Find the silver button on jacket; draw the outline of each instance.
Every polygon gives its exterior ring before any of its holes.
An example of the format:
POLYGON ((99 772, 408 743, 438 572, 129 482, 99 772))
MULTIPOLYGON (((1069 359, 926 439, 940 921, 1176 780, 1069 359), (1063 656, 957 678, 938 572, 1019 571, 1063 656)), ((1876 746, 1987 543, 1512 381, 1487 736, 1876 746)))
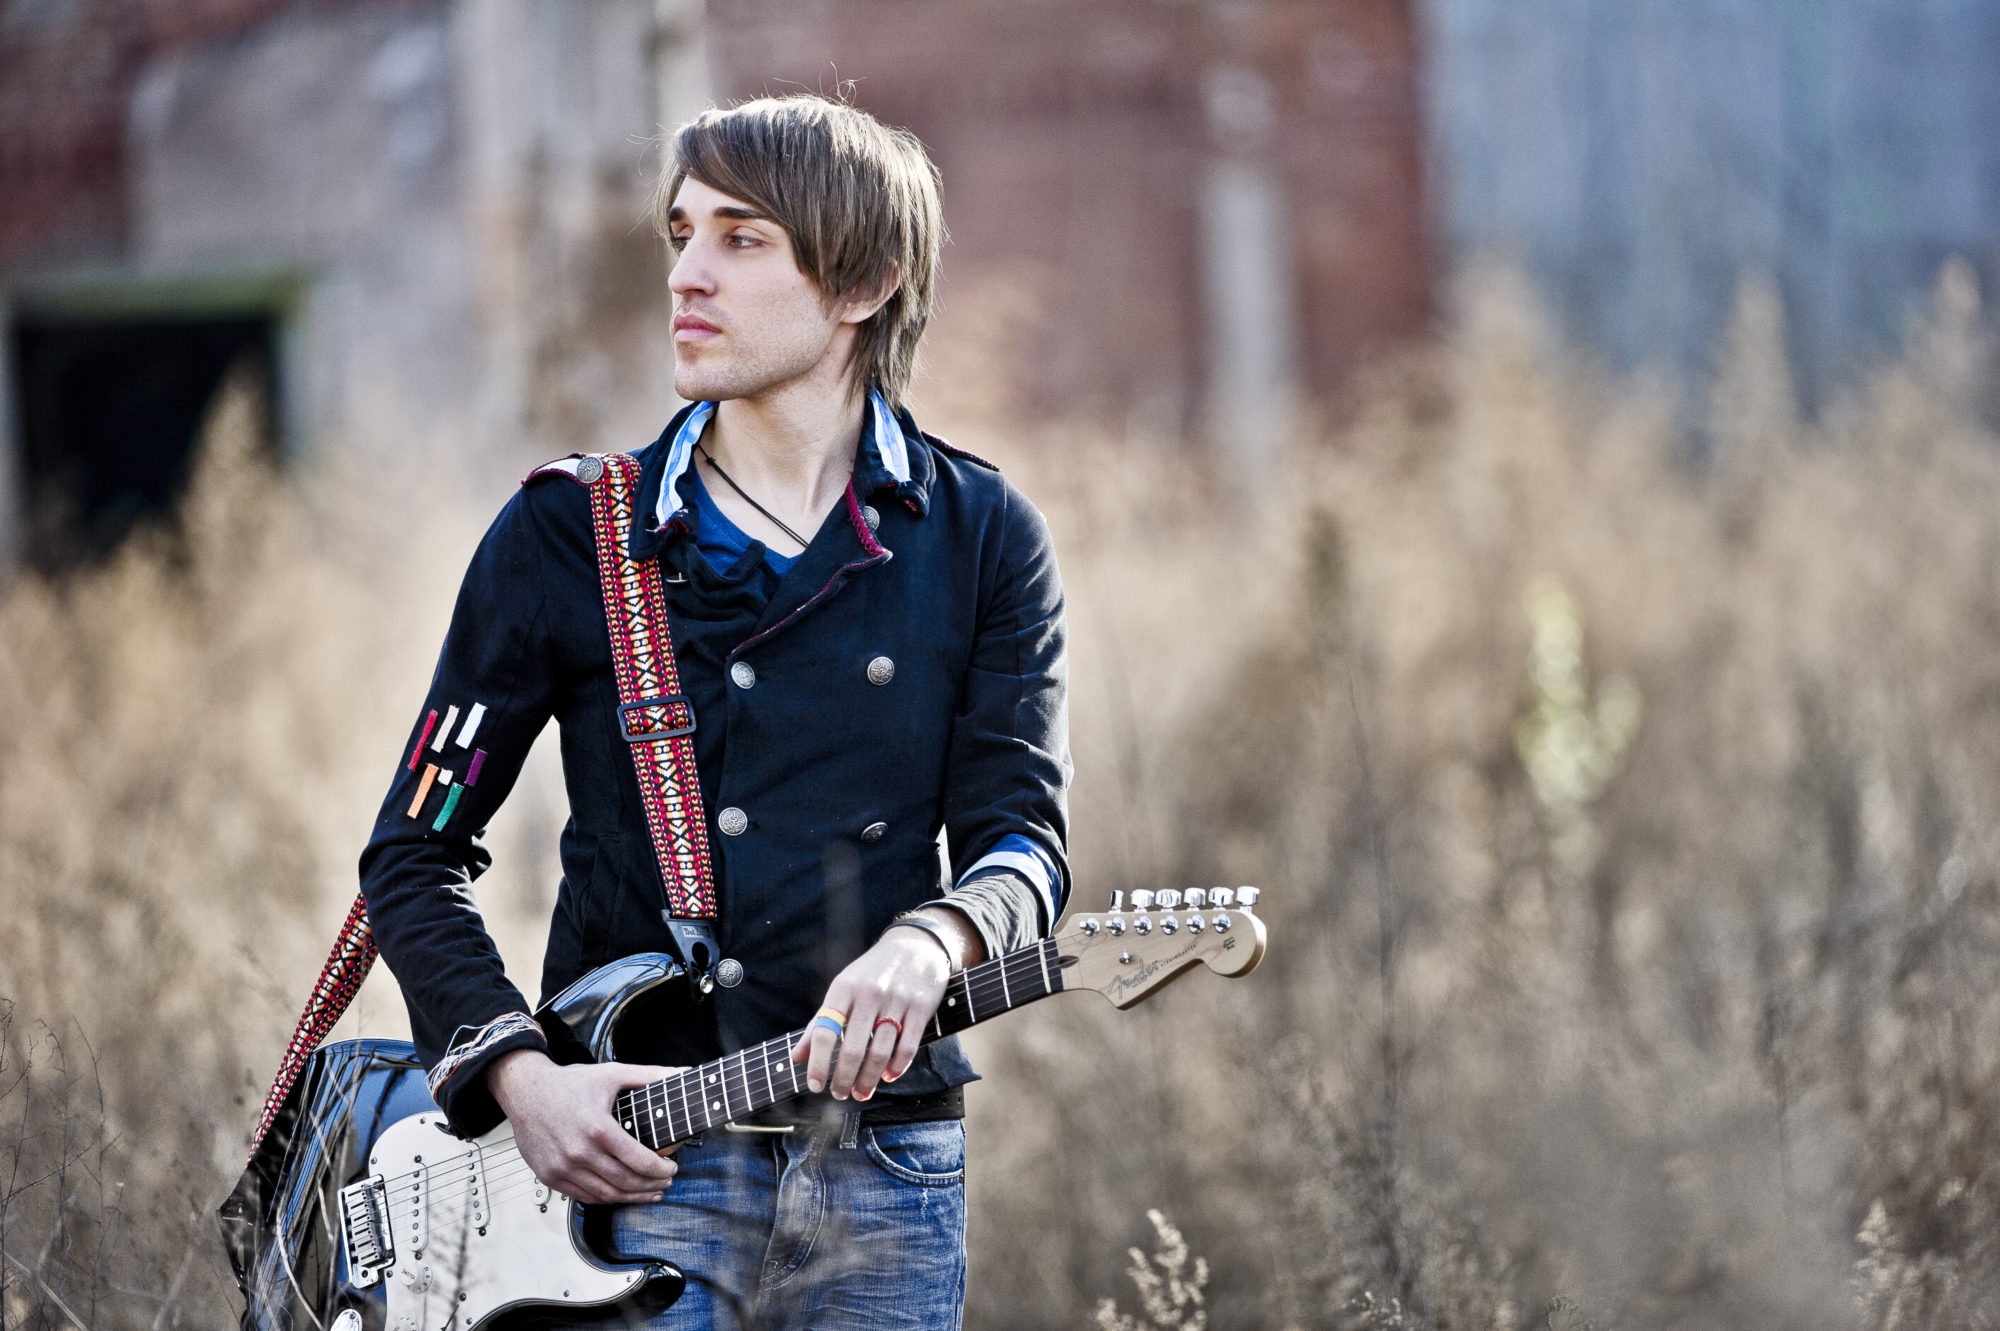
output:
POLYGON ((867 667, 867 676, 872 685, 885 685, 893 679, 895 671, 894 662, 886 656, 878 656, 870 661, 867 667))
POLYGON ((746 690, 752 688, 757 682, 756 670, 746 661, 738 661, 730 667, 730 676, 732 680, 738 687, 746 690))
POLYGON ((861 840, 870 843, 878 841, 888 831, 886 822, 877 821, 866 826, 860 833, 861 840))
POLYGON ((747 814, 739 807, 729 806, 720 811, 717 820, 719 830, 729 836, 738 836, 747 829, 749 821, 747 814))

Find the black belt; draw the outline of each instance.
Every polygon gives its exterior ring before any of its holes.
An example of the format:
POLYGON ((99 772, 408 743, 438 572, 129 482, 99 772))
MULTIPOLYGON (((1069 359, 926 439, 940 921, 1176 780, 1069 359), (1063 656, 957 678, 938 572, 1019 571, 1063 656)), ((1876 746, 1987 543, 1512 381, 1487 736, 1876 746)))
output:
POLYGON ((804 1096, 778 1103, 727 1126, 733 1131, 768 1132, 778 1133, 817 1128, 845 1118, 852 1111, 859 1110, 860 1127, 886 1127, 922 1122, 963 1119, 964 1115, 963 1087, 955 1086, 939 1092, 921 1095, 891 1095, 880 1092, 868 1102, 837 1101, 825 1094, 804 1096))

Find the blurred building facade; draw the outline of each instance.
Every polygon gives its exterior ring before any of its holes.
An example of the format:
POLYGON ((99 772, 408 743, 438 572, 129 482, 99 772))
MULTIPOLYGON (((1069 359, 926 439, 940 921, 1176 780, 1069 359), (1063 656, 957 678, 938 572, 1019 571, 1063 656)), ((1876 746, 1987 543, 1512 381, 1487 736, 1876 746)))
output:
POLYGON ((1372 352, 1422 331, 1429 307, 1413 21, 1406 1, 972 0, 942 8, 909 0, 592 0, 161 0, 8 0, 0 14, 0 272, 8 308, 12 512, 94 515, 101 536, 172 488, 179 436, 233 351, 264 357, 291 446, 442 438, 538 453, 644 443, 672 406, 662 252, 643 221, 657 130, 714 101, 800 87, 834 90, 922 136, 942 164, 952 236, 938 342, 958 342, 992 404, 1034 417, 1086 417, 1166 439, 1198 437, 1218 418, 1234 448, 1268 437, 1292 401, 1331 391, 1372 352), (181 387, 172 411, 158 393, 108 403, 99 389, 141 364, 181 387))

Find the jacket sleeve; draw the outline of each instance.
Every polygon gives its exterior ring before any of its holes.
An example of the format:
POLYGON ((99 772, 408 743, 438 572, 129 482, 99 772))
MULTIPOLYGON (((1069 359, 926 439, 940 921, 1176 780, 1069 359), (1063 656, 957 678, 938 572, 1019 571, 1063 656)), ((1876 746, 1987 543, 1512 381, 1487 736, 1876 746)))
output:
POLYGON ((482 837, 552 712, 552 658, 546 638, 542 532, 534 516, 532 489, 525 487, 514 495, 482 540, 466 572, 427 697, 418 711, 361 861, 360 878, 376 940, 404 993, 418 1054, 430 1072, 431 1092, 457 1131, 478 1134, 503 1117, 485 1086, 485 1069, 500 1053, 547 1044, 522 995, 507 978, 472 891, 472 882, 491 864, 482 837))
MULTIPOLYGON (((1071 772, 1067 727, 1067 670, 1063 596, 1053 548, 1045 520, 1018 492, 1008 485, 999 526, 999 549, 990 589, 985 596, 948 752, 944 808, 955 893, 965 892, 965 913, 995 954, 1048 934, 1060 916, 1069 891, 1066 795, 1071 772)), ((940 903, 956 906, 949 893, 940 903)))

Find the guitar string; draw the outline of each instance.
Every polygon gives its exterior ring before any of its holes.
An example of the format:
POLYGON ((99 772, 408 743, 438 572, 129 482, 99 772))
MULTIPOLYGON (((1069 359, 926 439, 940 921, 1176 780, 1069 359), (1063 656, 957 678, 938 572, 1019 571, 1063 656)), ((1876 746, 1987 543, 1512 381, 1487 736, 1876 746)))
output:
MULTIPOLYGON (((616 1105, 620 1122, 633 1124, 626 1130, 654 1150, 662 1113, 675 1114, 693 1125, 696 1088, 703 1099, 702 1124, 691 1136, 714 1127, 714 1113, 706 1103, 711 1096, 722 1095, 724 1123, 803 1092, 765 1100, 764 1094, 776 1094, 777 1070, 782 1061, 787 1075, 800 1066, 789 1060, 789 1050, 800 1034, 796 1032, 706 1063, 672 1078, 622 1091, 616 1105), (733 1104, 739 1098, 749 1107, 739 1113, 733 1104), (762 1092, 755 1085, 761 1075, 768 1085, 762 1092), (671 1102, 677 1091, 682 1105, 676 1110, 671 1102), (720 1076, 720 1086, 710 1086, 710 1078, 720 1076), (637 1129, 645 1124, 646 1135, 637 1129)), ((1012 998, 1006 979, 1008 972, 1022 972, 1014 978, 1033 978, 1051 952, 1048 940, 994 961, 1001 963, 991 973, 978 976, 979 986, 991 1002, 996 978, 1003 997, 1003 1011, 1019 1005, 1012 998)), ((458 1195, 470 1195, 471 1178, 433 1191, 426 1202, 455 1200, 458 1195)), ((504 1164, 483 1171, 490 1190, 511 1172, 504 1164)), ((415 1170, 386 1182, 405 1184, 416 1177, 415 1170)), ((1047 991, 1022 994, 1021 1004, 1046 995, 1047 991)), ((664 1122, 670 1134, 680 1131, 673 1117, 664 1122)), ((499 1146, 507 1138, 488 1143, 488 1149, 499 1146)), ((685 1138, 670 1138, 667 1145, 685 1138)))
MULTIPOLYGON (((692 1125, 695 1086, 704 1086, 712 1074, 723 1078, 717 1091, 701 1090, 702 1099, 719 1092, 723 1097, 724 1123, 795 1096, 784 1096, 757 1106, 752 1088, 753 1077, 767 1074, 765 1061, 795 1045, 801 1030, 713 1060, 664 1080, 621 1092, 619 1099, 628 1102, 631 1123, 655 1126, 655 1117, 646 1114, 657 1095, 666 1108, 675 1089, 682 1094, 682 1116, 692 1125), (730 1103, 736 1090, 751 1108, 738 1115, 730 1103), (754 1053, 756 1061, 753 1073, 750 1059, 754 1053), (691 1074, 702 1075, 690 1085, 691 1074)), ((974 990, 989 1003, 988 1014, 994 1016, 1055 991, 1045 988, 1013 1000, 1008 976, 1017 972, 1016 978, 1039 978, 1046 964, 1056 956, 1055 940, 1045 940, 962 973, 966 982, 956 987, 966 990, 969 1014, 976 1018, 979 1002, 974 990), (1003 1001, 997 1010, 989 1006, 997 991, 1003 1001)), ((512 1154, 518 1168, 505 1161, 477 1172, 469 1169, 467 1181, 427 1190, 421 1201, 427 1209, 471 1195, 472 1177, 484 1177, 490 1206, 498 1202, 503 1187, 515 1197, 522 1190, 511 1186, 532 1173, 517 1151, 512 1154)), ((428 1169, 453 1168, 473 1152, 467 1152, 451 1162, 385 1179, 385 1183, 406 1185, 428 1169)), ((486 1153, 512 1144, 511 1134, 488 1143, 481 1149, 486 1153)), ((392 1199, 389 1210, 412 1213, 417 1199, 403 1199, 400 1207, 392 1199)), ((703 1125, 689 1136, 713 1129, 715 1119, 704 1106, 703 1125)), ((668 1131, 678 1131, 669 1117, 668 1131)), ((645 1141, 636 1130, 629 1129, 638 1140, 645 1141)))
MULTIPOLYGON (((754 1102, 761 1096, 752 1089, 756 1075, 768 1078, 768 1091, 775 1092, 775 1079, 765 1065, 775 1069, 778 1058, 784 1055, 789 1071, 800 1065, 789 1064, 788 1051, 802 1032, 795 1032, 699 1066, 673 1078, 620 1092, 622 1122, 629 1113, 634 1137, 645 1142, 636 1126, 643 1122, 650 1131, 657 1131, 656 1116, 647 1113, 658 1099, 663 1109, 670 1106, 673 1092, 679 1090, 682 1102, 681 1115, 691 1126, 697 1085, 704 1100, 719 1091, 723 1098, 725 1124, 740 1116, 731 1103, 738 1091, 751 1113, 762 1107, 754 1102), (721 1087, 709 1088, 706 1083, 720 1067, 721 1087), (690 1074, 702 1074, 691 1085, 690 1074)), ((423 1197, 391 1202, 390 1211, 413 1215, 419 1200, 427 1211, 469 1197, 476 1178, 486 1182, 489 1207, 498 1203, 502 1195, 518 1196, 523 1189, 513 1185, 530 1182, 532 1173, 516 1150, 511 1158, 479 1170, 468 1169, 465 1181, 428 1190, 423 1197)), ((1008 990, 1007 973, 1018 970, 1031 978, 1055 952, 1047 939, 1040 944, 997 959, 992 972, 977 966, 976 984, 990 1002, 997 983, 1004 1002, 997 1012, 988 1007, 990 1016, 1018 1005, 1008 990)), ((513 1143, 511 1135, 486 1143, 482 1155, 513 1143)), ((704 1104, 702 1127, 697 1132, 713 1129, 714 1117, 704 1104)), ((466 1152, 448 1165, 441 1163, 430 1169, 454 1168, 472 1152, 466 1152)), ((405 1185, 420 1172, 411 1171, 392 1180, 405 1185)), ((1047 990, 1022 996, 1021 1003, 1047 995, 1047 990)), ((668 1132, 679 1131, 671 1117, 667 1120, 668 1132)), ((977 999, 969 1001, 968 1008, 976 1015, 977 999)), ((971 995, 974 984, 957 985, 971 995)), ((776 1103, 793 1095, 765 1102, 776 1103)))
MULTIPOLYGON (((511 1159, 487 1167, 481 1174, 487 1185, 487 1214, 491 1217, 493 1208, 543 1186, 532 1174, 517 1151, 510 1151, 511 1159)), ((777 1037, 752 1049, 747 1049, 703 1065, 701 1070, 733 1060, 738 1063, 737 1073, 744 1076, 743 1087, 747 1093, 751 1058, 756 1055, 759 1071, 763 1071, 763 1060, 766 1056, 780 1054, 796 1041, 794 1037, 777 1037)), ((414 1218, 416 1204, 420 1201, 427 1213, 470 1194, 470 1180, 456 1187, 437 1189, 420 1199, 407 1199, 400 1206, 390 1203, 392 1224, 404 1214, 414 1218)), ((648 1100, 662 1089, 665 1083, 651 1083, 646 1086, 628 1089, 620 1098, 629 1100, 636 1095, 644 1095, 648 1100)), ((1008 992, 1002 1012, 1057 991, 1045 988, 1038 992, 1025 994, 1017 1003, 1008 992)), ((1016 954, 996 960, 1008 963, 994 973, 1002 977, 1010 970, 1025 969, 1021 964, 1030 958, 1016 954)), ((482 1155, 513 1145, 510 1135, 490 1142, 481 1151, 482 1155)), ((1045 945, 1040 948, 1022 949, 1031 956, 1039 950, 1044 958, 1054 956, 1053 950, 1045 945)), ((639 1121, 640 1105, 630 1104, 635 1123, 639 1121)), ((725 1087, 731 1084, 731 1077, 724 1076, 725 1087)), ((991 984, 984 986, 991 997, 991 984)), ((746 1103, 752 1098, 746 1094, 746 1103)))
MULTIPOLYGON (((693 1089, 706 1086, 707 1077, 720 1075, 726 1123, 741 1117, 730 1103, 730 1090, 742 1089, 749 1113, 761 1107, 754 1103, 756 1097, 751 1088, 754 1074, 767 1077, 767 1093, 776 1093, 771 1073, 779 1065, 774 1057, 789 1050, 805 1032, 800 1031, 727 1055, 661 1081, 622 1091, 618 1099, 625 1102, 633 1123, 654 1124, 654 1118, 644 1116, 658 1096, 669 1106, 671 1093, 681 1091, 684 1117, 692 1124, 693 1089), (732 1060, 738 1065, 732 1070, 727 1066, 732 1060), (767 1068, 766 1058, 774 1059, 767 1068)), ((1048 968, 1059 956, 1058 944, 1065 940, 1046 940, 965 972, 962 987, 968 999, 968 1016, 979 1022, 975 985, 990 1003, 997 984, 1002 1000, 999 1009, 988 1008, 991 1017, 1058 991, 1048 968), (1018 971, 1021 978, 1035 978, 1038 970, 1044 986, 1034 992, 1025 992, 1018 1001, 1013 997, 1009 980, 1018 971)), ((511 1162, 503 1161, 478 1173, 487 1184, 488 1210, 540 1185, 517 1150, 510 1150, 511 1162)), ((428 1191, 421 1200, 426 1211, 469 1194, 472 1183, 428 1191)), ((481 1156, 514 1146, 512 1133, 492 1140, 478 1150, 481 1156)), ((414 1215, 414 1199, 399 1206, 392 1200, 388 1208, 392 1216, 402 1212, 414 1215)), ((705 1108, 703 1132, 713 1129, 713 1120, 705 1108)), ((423 1170, 399 1176, 398 1181, 413 1179, 423 1170)), ((671 1117, 667 1121, 669 1131, 676 1131, 671 1117)), ((798 1068, 787 1059, 787 1072, 798 1068)), ((704 1098, 715 1092, 702 1088, 704 1098)), ((627 1129, 643 1142, 636 1129, 627 1129)))
MULTIPOLYGON (((678 1073, 674 1076, 620 1093, 620 1100, 634 1092, 651 1092, 667 1095, 679 1091, 684 1109, 683 1115, 692 1125, 694 1118, 695 1088, 717 1073, 723 1075, 722 1090, 748 1092, 752 1075, 747 1067, 727 1068, 725 1064, 740 1060, 753 1050, 735 1052, 678 1073)), ((972 995, 968 1003, 969 1010, 977 1011, 983 1001, 990 1005, 995 993, 1005 993, 1006 986, 1001 976, 1003 970, 1032 975, 1041 969, 1041 954, 1046 954, 1054 940, 1044 940, 1038 944, 979 965, 961 975, 968 977, 976 976, 977 993, 972 995)), ((758 1072, 761 1076, 765 1050, 789 1049, 809 1027, 784 1036, 776 1037, 753 1049, 759 1051, 758 1072)), ((393 1186, 411 1181, 422 1171, 414 1170, 401 1175, 384 1177, 385 1184, 393 1186)), ((694 1127, 692 1136, 707 1130, 716 1124, 713 1115, 703 1110, 701 1125, 694 1127)), ((966 989, 970 995, 975 985, 953 986, 966 989)), ((1005 1011, 1016 1005, 1010 1003, 999 1010, 1005 1011)), ((705 1102, 709 1092, 703 1091, 700 1098, 705 1102)), ((989 1015, 1000 1015, 988 1005, 989 1015)), ((795 1097, 786 1095, 773 1103, 795 1097)), ((948 988, 946 998, 954 996, 948 988)), ((1025 995, 1021 1002, 1031 1001, 1025 995)))

